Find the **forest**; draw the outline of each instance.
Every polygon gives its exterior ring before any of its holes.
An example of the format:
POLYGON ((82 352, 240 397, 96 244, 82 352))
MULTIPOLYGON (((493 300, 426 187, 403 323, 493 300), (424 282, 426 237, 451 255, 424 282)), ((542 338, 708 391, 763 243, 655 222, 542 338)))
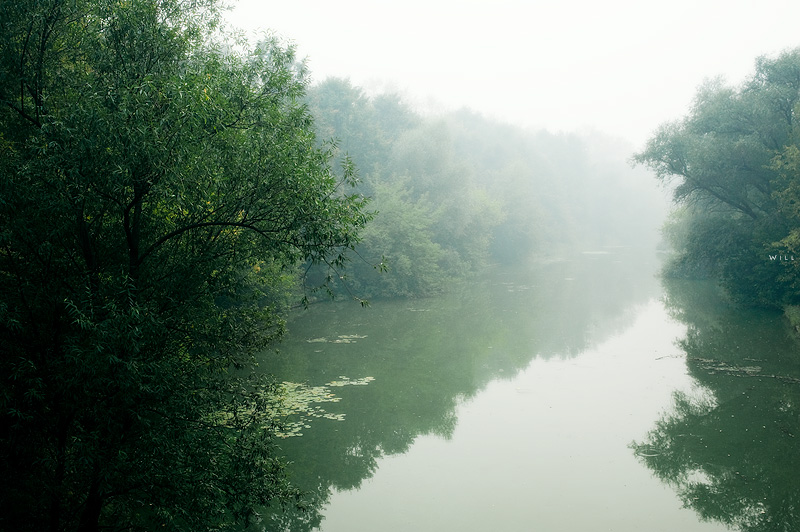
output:
POLYGON ((276 383, 254 369, 256 353, 274 347, 286 331, 286 312, 333 298, 351 298, 365 305, 377 298, 422 298, 441 293, 492 265, 551 260, 571 250, 599 251, 616 247, 655 247, 665 203, 646 166, 671 185, 681 208, 672 214, 666 234, 676 253, 669 274, 718 277, 730 295, 746 303, 791 308, 799 304, 797 262, 769 257, 800 257, 799 155, 793 118, 800 93, 800 51, 759 61, 754 77, 737 90, 715 82, 704 86, 688 118, 662 127, 630 167, 631 146, 597 132, 559 133, 521 129, 466 109, 422 114, 397 93, 371 93, 341 78, 312 83, 293 46, 271 38, 253 46, 220 28, 217 0, 0 0, 0 417, 0 529, 21 531, 220 530, 249 523, 262 507, 304 504, 302 495, 288 480, 275 448, 281 422, 273 414, 283 398, 276 383))

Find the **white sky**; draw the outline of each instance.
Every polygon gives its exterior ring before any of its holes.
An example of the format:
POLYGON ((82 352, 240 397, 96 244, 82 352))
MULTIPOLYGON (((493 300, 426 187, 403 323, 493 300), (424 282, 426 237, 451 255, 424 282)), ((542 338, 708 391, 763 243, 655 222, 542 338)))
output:
POLYGON ((433 102, 448 109, 466 106, 480 113, 524 126, 542 127, 554 132, 592 128, 622 137, 640 147, 659 124, 685 115, 698 86, 706 78, 721 75, 736 85, 752 72, 755 58, 800 46, 800 0, 662 0, 656 3, 644 0, 405 0, 399 3, 363 0, 239 0, 228 19, 239 28, 268 30, 297 45, 300 56, 306 58, 315 82, 333 76, 349 78, 353 84, 367 89, 388 87, 425 106, 433 102))

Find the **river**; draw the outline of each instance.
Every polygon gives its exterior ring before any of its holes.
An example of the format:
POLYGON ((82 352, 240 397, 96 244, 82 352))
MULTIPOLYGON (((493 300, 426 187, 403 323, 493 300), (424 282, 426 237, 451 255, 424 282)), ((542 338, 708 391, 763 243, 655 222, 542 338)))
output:
POLYGON ((374 301, 367 309, 350 302, 319 304, 291 318, 288 335, 277 353, 264 353, 260 365, 293 387, 296 400, 282 444, 293 480, 312 495, 307 513, 270 513, 258 527, 266 530, 373 531, 544 531, 687 532, 795 530, 800 499, 797 486, 800 389, 798 345, 778 313, 734 309, 707 282, 660 282, 656 254, 623 248, 589 250, 512 268, 495 268, 480 279, 459 286, 443 296, 418 300, 374 301))

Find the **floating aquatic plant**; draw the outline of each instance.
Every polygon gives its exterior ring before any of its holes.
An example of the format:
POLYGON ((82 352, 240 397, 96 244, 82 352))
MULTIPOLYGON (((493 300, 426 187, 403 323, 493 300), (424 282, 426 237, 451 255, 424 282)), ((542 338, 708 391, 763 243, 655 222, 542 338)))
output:
POLYGON ((301 383, 287 382, 282 382, 281 399, 276 403, 274 417, 284 419, 276 433, 280 437, 284 438, 304 435, 301 430, 311 428, 310 421, 322 418, 337 421, 344 421, 345 413, 336 414, 327 411, 318 404, 325 403, 335 403, 341 401, 340 397, 331 392, 330 387, 339 387, 349 385, 363 386, 373 381, 375 377, 366 377, 358 379, 351 379, 345 376, 340 376, 339 380, 333 381, 322 386, 310 386, 301 383))
POLYGON ((305 340, 309 343, 352 343, 356 340, 366 338, 366 335, 340 335, 333 339, 329 339, 325 337, 316 338, 305 340))
POLYGON ((362 386, 367 385, 374 380, 374 377, 366 377, 359 379, 350 379, 345 376, 340 376, 339 380, 335 380, 330 382, 326 384, 326 386, 335 387, 341 387, 350 385, 357 386, 362 386))

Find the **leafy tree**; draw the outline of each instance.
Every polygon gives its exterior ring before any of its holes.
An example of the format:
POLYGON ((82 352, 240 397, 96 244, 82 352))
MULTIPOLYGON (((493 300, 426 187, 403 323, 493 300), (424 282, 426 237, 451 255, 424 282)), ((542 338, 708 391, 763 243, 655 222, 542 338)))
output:
POLYGON ((451 128, 445 122, 426 120, 417 115, 394 93, 369 96, 346 80, 331 78, 317 85, 309 93, 310 107, 318 117, 317 126, 321 136, 335 137, 338 151, 351 158, 362 173, 361 191, 374 198, 375 208, 380 214, 364 234, 364 240, 356 250, 366 261, 353 263, 346 276, 361 293, 383 296, 420 296, 442 291, 447 278, 459 278, 481 266, 487 259, 492 230, 501 216, 497 202, 474 183, 473 170, 455 158, 451 128), (386 271, 376 274, 370 264, 381 262, 385 258, 386 271))
POLYGON ((387 181, 403 179, 407 182, 411 199, 435 206, 430 227, 432 238, 446 251, 445 268, 452 275, 461 276, 486 264, 493 231, 502 218, 499 203, 489 196, 477 182, 476 176, 479 166, 468 164, 457 156, 455 135, 459 132, 444 120, 434 120, 407 132, 396 141, 390 160, 392 174, 386 177, 387 181))
POLYGON ((690 113, 681 121, 664 125, 634 160, 650 167, 662 181, 674 184, 675 202, 692 207, 685 212, 696 222, 688 231, 687 239, 690 243, 678 260, 689 270, 701 263, 710 267, 710 273, 720 278, 730 294, 739 299, 752 303, 775 305, 795 302, 798 270, 779 264, 769 264, 770 257, 790 250, 798 221, 793 212, 797 175, 795 156, 797 137, 796 115, 800 101, 800 48, 773 58, 759 58, 754 75, 739 88, 731 88, 716 80, 706 83, 699 91, 690 113))
POLYGON ((348 168, 339 178, 329 166, 330 152, 317 146, 312 119, 303 102, 306 75, 291 49, 269 40, 249 52, 236 52, 242 45, 216 33, 216 0, 0 0, 0 72, 0 322, 0 470, 5 480, 0 498, 0 528, 8 530, 217 529, 253 518, 255 507, 297 499, 299 493, 286 483, 272 448, 274 393, 268 382, 247 378, 253 353, 274 341, 284 331, 280 314, 294 266, 303 261, 340 266, 369 218, 363 197, 342 189, 354 179, 348 168))
POLYGON ((439 293, 444 289, 449 272, 445 267, 446 250, 434 240, 433 227, 436 208, 427 201, 412 201, 402 181, 391 184, 380 184, 376 189, 374 205, 380 215, 363 231, 363 240, 357 249, 365 261, 354 261, 349 267, 352 282, 359 292, 372 297, 412 297, 439 293), (384 271, 377 271, 369 265, 379 261, 385 264, 384 271))
POLYGON ((387 93, 369 96, 361 88, 353 86, 348 79, 329 78, 309 89, 307 99, 316 124, 318 135, 322 138, 334 138, 339 154, 349 157, 356 162, 361 174, 360 190, 372 196, 374 182, 387 168, 393 145, 405 132, 418 126, 421 119, 395 94, 387 93))

